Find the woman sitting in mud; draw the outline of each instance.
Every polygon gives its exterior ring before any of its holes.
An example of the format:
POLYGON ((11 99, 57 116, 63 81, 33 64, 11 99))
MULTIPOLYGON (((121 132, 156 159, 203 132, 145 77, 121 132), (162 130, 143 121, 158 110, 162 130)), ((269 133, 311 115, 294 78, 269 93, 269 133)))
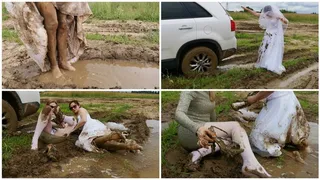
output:
POLYGON ((231 142, 237 143, 243 151, 238 151, 240 152, 243 160, 242 173, 249 177, 270 177, 270 176, 257 160, 254 155, 251 149, 247 135, 244 129, 240 126, 238 122, 216 122, 216 117, 214 109, 215 107, 215 97, 214 92, 194 91, 190 92, 181 92, 179 103, 176 112, 176 120, 180 125, 178 131, 178 137, 182 146, 187 150, 192 151, 190 154, 190 162, 188 165, 188 170, 196 170, 200 165, 200 160, 205 156, 220 150, 220 146, 214 142, 223 137, 224 144, 228 145, 231 142), (213 147, 208 145, 213 142, 213 147))
POLYGON ((88 112, 85 108, 81 107, 78 101, 74 100, 69 103, 69 108, 74 114, 78 122, 73 131, 78 130, 76 129, 82 128, 81 134, 80 134, 76 143, 77 146, 91 152, 100 152, 99 148, 104 149, 111 151, 122 150, 142 150, 142 147, 133 140, 126 139, 120 132, 113 131, 108 127, 96 119, 92 119, 88 112))
POLYGON ((62 74, 59 67, 66 70, 75 71, 75 68, 70 63, 76 62, 84 50, 86 43, 84 32, 82 24, 92 13, 87 2, 6 2, 6 8, 14 20, 15 29, 18 31, 20 38, 25 45, 29 56, 37 63, 42 71, 46 71, 44 62, 46 55, 47 55, 51 64, 51 69, 54 77, 58 78, 62 76, 62 74))
POLYGON ((289 21, 288 21, 276 6, 266 5, 262 10, 260 14, 247 8, 242 6, 242 8, 250 13, 255 16, 259 17, 259 24, 261 28, 266 30, 264 34, 264 37, 259 49, 258 53, 259 53, 258 59, 255 67, 260 67, 276 73, 281 74, 285 71, 285 67, 282 64, 284 48, 284 33, 288 26, 289 21))
POLYGON ((304 149, 309 150, 307 140, 309 136, 310 128, 300 104, 294 93, 291 91, 278 91, 274 92, 270 91, 266 91, 264 92, 260 92, 255 95, 247 97, 248 104, 252 104, 266 98, 267 102, 259 114, 255 121, 255 125, 250 135, 250 141, 252 145, 255 152, 265 157, 272 156, 276 157, 282 155, 281 148, 288 144, 292 144, 298 146, 299 149, 304 149))

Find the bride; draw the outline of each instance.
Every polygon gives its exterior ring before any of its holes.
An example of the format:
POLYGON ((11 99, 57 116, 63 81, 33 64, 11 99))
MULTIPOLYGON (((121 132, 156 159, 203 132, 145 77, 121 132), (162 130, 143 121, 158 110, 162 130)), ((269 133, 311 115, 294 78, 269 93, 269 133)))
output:
POLYGON ((276 73, 280 75, 285 71, 285 67, 282 64, 284 48, 284 33, 288 26, 289 21, 287 20, 277 7, 268 5, 263 8, 260 14, 247 8, 242 6, 243 9, 246 10, 253 15, 259 17, 259 24, 262 29, 265 29, 264 37, 259 49, 258 53, 259 53, 258 59, 255 67, 260 67, 276 73))
MULTIPOLYGON (((69 108, 75 115, 77 120, 77 124, 73 130, 74 131, 82 127, 82 130, 75 145, 88 151, 99 152, 100 150, 99 148, 105 149, 110 151, 123 150, 142 150, 142 147, 133 140, 126 139, 120 132, 110 130, 113 127, 107 127, 106 125, 95 119, 92 119, 88 112, 85 108, 81 107, 78 101, 74 100, 69 103, 69 108)), ((116 129, 127 129, 123 125, 120 128, 118 123, 116 129)))

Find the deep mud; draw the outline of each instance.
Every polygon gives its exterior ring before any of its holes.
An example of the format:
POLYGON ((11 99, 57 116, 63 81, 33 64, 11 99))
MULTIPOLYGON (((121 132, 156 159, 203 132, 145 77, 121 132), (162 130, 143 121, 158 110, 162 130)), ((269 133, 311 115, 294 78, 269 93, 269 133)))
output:
MULTIPOLYGON (((137 88, 141 89, 146 88, 150 89, 159 88, 159 79, 158 75, 159 69, 159 44, 129 45, 99 40, 88 40, 88 47, 80 58, 74 65, 78 71, 72 72, 67 72, 63 71, 64 76, 58 80, 54 80, 50 72, 42 73, 36 64, 27 54, 25 47, 20 44, 3 40, 2 45, 3 50, 2 70, 3 74, 2 79, 2 84, 3 88, 35 89, 43 88, 47 89, 62 88, 105 88, 137 88), (131 78, 134 73, 136 78, 149 77, 149 79, 137 80, 127 81, 131 78), (79 75, 82 79, 78 80, 79 75), (98 75, 91 76, 95 73, 98 75), (98 66, 101 68, 94 68, 98 66)), ((91 24, 84 24, 86 33, 106 35, 106 34, 132 36, 139 38, 145 38, 150 33, 158 30, 158 23, 152 23, 137 21, 120 22, 116 21, 95 21, 91 24)), ((12 24, 9 19, 4 25, 4 27, 13 29, 12 24)), ((46 69, 49 69, 49 63, 46 59, 46 69)))
MULTIPOLYGON (((123 177, 129 178, 150 177, 159 177, 159 121, 149 119, 159 119, 157 100, 147 99, 91 99, 81 98, 80 100, 84 106, 88 103, 105 103, 106 105, 120 102, 129 104, 135 106, 127 114, 110 121, 115 122, 122 123, 131 130, 128 138, 133 139, 138 143, 143 146, 144 150, 139 153, 133 153, 124 151, 97 153, 89 153, 75 146, 75 142, 77 138, 77 134, 72 134, 68 140, 58 144, 54 145, 56 149, 53 153, 54 159, 44 153, 46 146, 42 142, 39 151, 32 151, 28 148, 16 148, 12 156, 3 166, 2 173, 5 178, 13 177, 36 178, 53 178, 57 177, 62 178, 70 177, 77 178, 100 178, 123 177), (148 113, 143 111, 149 111, 148 113)), ((27 119, 22 121, 19 130, 24 134, 29 133, 35 128, 37 115, 36 113, 27 119)), ((91 112, 91 117, 97 119, 105 117, 109 115, 109 111, 96 111, 91 112)), ((68 102, 67 98, 56 98, 59 104, 68 102)), ((48 99, 43 97, 40 101, 44 102, 48 99)))
MULTIPOLYGON (((305 109, 304 112, 309 122, 310 128, 310 133, 308 141, 312 151, 311 153, 300 151, 296 147, 289 145, 282 149, 283 155, 278 158, 266 158, 255 155, 258 160, 267 171, 275 178, 317 178, 319 165, 318 164, 318 141, 319 137, 318 126, 318 113, 309 111, 309 109, 305 109), (294 151, 299 151, 302 158, 305 163, 298 162, 294 156, 294 151)), ((230 158, 218 152, 207 156, 200 161, 200 167, 198 171, 193 172, 187 171, 188 155, 189 152, 182 148, 178 143, 175 147, 169 148, 165 155, 165 163, 162 163, 162 177, 169 178, 244 178, 241 172, 242 162, 241 155, 234 158, 230 158)), ((169 119, 174 120, 174 113, 176 105, 165 104, 169 108, 162 109, 162 116, 168 117, 166 121, 162 121, 162 131, 168 127, 169 119)), ((221 112, 216 119, 219 121, 236 121, 235 112, 232 108, 227 112, 221 112)), ((305 100, 311 104, 318 103, 318 98, 317 94, 297 94, 298 99, 301 98, 305 100)), ((248 107, 249 110, 258 113, 263 106, 264 102, 260 102, 248 107)), ((253 126, 254 122, 239 122, 242 127, 246 130, 247 134, 249 134, 253 126)), ((246 97, 247 93, 243 92, 236 92, 237 96, 240 100, 246 97)), ((216 99, 216 105, 217 105, 226 100, 220 97, 216 99)))

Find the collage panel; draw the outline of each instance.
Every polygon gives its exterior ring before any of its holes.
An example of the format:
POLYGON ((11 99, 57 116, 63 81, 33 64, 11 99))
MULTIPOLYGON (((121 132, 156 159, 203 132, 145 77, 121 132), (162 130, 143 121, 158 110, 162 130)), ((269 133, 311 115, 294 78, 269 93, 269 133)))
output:
POLYGON ((161 91, 161 98, 161 170, 162 178, 237 178, 260 177, 287 178, 318 178, 319 168, 318 159, 319 132, 318 101, 318 91, 251 91, 161 91))
POLYGON ((2 178, 9 178, 159 178, 159 95, 159 91, 39 91, 2 91, 2 178))
POLYGON ((134 89, 159 89, 159 2, 4 2, 2 10, 3 21, 2 32, 2 88, 7 89, 134 89))
POLYGON ((241 2, 161 2, 161 53, 162 89, 168 89, 318 89, 318 2, 241 2))

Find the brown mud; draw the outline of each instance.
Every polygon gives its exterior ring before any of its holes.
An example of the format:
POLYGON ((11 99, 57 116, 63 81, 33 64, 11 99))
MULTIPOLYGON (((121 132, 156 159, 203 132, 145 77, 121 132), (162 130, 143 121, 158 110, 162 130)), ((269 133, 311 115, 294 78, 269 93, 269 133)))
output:
MULTIPOLYGON (((113 122, 123 123, 125 127, 129 128, 130 132, 128 138, 135 140, 138 144, 142 145, 144 150, 139 153, 133 153, 124 151, 97 153, 89 153, 75 146, 75 142, 77 139, 77 134, 73 134, 65 141, 59 144, 54 144, 55 150, 50 157, 45 152, 46 147, 42 142, 39 151, 31 151, 30 148, 16 148, 13 153, 12 157, 3 165, 2 173, 5 178, 15 177, 32 178, 53 178, 57 177, 62 178, 70 177, 77 178, 100 178, 123 177, 129 178, 150 177, 159 177, 159 121, 154 119, 159 119, 159 115, 158 111, 159 105, 157 104, 158 100, 148 99, 114 99, 96 98, 92 99, 82 98, 78 99, 85 107, 85 104, 98 103, 110 104, 119 103, 125 103, 134 106, 122 116, 110 121, 113 122)), ((35 128, 37 116, 39 114, 35 114, 21 122, 19 130, 23 134, 27 134, 35 128)), ((109 116, 109 111, 102 111, 98 109, 91 112, 91 117, 97 119, 109 116)), ((64 103, 68 102, 67 98, 50 98, 58 101, 58 103, 64 103)), ((44 102, 49 98, 42 98, 41 101, 44 102)))
MULTIPOLYGON (((308 141, 313 152, 309 153, 300 150, 293 146, 289 145, 282 149, 283 155, 277 158, 263 158, 256 154, 255 155, 258 160, 267 171, 270 174, 275 178, 318 178, 318 141, 319 137, 318 126, 318 113, 312 112, 307 109, 304 109, 305 116, 308 120, 310 127, 310 133, 308 141), (305 164, 297 161, 295 157, 295 151, 299 151, 301 157, 305 164)), ((241 156, 236 156, 235 158, 231 158, 219 152, 209 155, 202 159, 199 170, 193 172, 187 171, 188 157, 189 152, 182 148, 178 143, 175 147, 169 148, 165 155, 165 163, 162 163, 162 177, 169 178, 246 178, 241 172, 242 162, 241 156)), ((217 117, 217 121, 235 121, 235 112, 232 108, 227 112, 221 112, 217 117)), ((167 104, 165 107, 169 107, 162 110, 162 118, 164 115, 168 119, 174 120, 174 113, 176 105, 167 104)), ((318 98, 317 94, 297 94, 298 99, 302 98, 310 103, 318 103, 318 98)), ((260 102, 248 107, 249 110, 258 113, 263 106, 264 102, 260 102)), ((248 123, 239 122, 242 127, 246 130, 247 134, 249 134, 255 122, 246 122, 248 123)), ((246 97, 247 93, 237 92, 237 96, 239 100, 246 97)), ((168 127, 168 121, 162 122, 162 131, 168 127)), ((220 97, 216 99, 216 105, 226 100, 220 97)))
MULTIPOLYGON (((159 44, 154 44, 132 45, 122 44, 100 40, 88 40, 88 46, 83 55, 81 56, 79 61, 73 64, 77 70, 74 72, 67 72, 63 71, 64 76, 57 80, 52 77, 51 72, 42 73, 40 69, 32 59, 27 55, 25 47, 20 44, 3 40, 2 45, 2 52, 3 56, 2 65, 2 84, 3 88, 37 89, 74 88, 82 89, 83 88, 115 88, 119 89, 124 88, 137 88, 141 89, 146 88, 150 89, 159 88, 159 80, 158 76, 159 68, 159 44), (143 76, 151 78, 142 81, 136 80, 143 76), (122 79, 131 79, 133 73, 137 78, 130 81, 122 79), (75 81, 77 76, 81 76, 82 80, 75 81), (104 69, 109 69, 108 71, 104 71, 104 69), (112 73, 110 69, 114 69, 112 73), (91 74, 99 74, 94 76, 91 74), (82 75, 87 73, 87 76, 82 75), (98 66, 101 68, 94 68, 98 66), (85 78, 87 81, 83 82, 85 78)), ((96 21, 91 24, 84 24, 86 33, 105 35, 109 32, 113 35, 122 35, 145 39, 152 32, 157 31, 158 27, 158 23, 153 23, 137 21, 96 21)), ((13 30, 12 22, 8 20, 2 26, 13 30)), ((46 59, 46 69, 49 69, 49 63, 46 59)))

